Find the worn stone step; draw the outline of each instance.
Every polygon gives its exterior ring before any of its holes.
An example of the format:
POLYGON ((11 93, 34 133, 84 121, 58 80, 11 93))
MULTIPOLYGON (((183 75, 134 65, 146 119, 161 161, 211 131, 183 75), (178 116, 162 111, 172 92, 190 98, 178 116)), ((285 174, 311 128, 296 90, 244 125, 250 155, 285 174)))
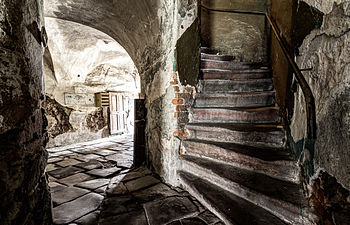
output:
POLYGON ((254 92, 271 91, 274 89, 272 79, 270 78, 266 78, 262 79, 258 79, 238 80, 201 80, 200 83, 200 88, 201 92, 206 93, 206 94, 210 92, 222 92, 226 93, 237 92, 241 93, 244 92, 254 92))
POLYGON ((271 76, 271 70, 266 68, 267 69, 254 69, 236 70, 232 71, 232 70, 209 69, 201 69, 201 74, 203 79, 208 80, 208 79, 235 80, 253 79, 264 78, 270 78, 271 76))
POLYGON ((214 213, 226 223, 224 224, 231 225, 285 225, 285 223, 277 217, 260 207, 221 188, 192 174, 183 171, 179 171, 178 174, 183 187, 214 213))
POLYGON ((245 145, 249 146, 262 147, 270 147, 277 148, 284 147, 285 140, 285 136, 283 131, 279 127, 270 125, 231 124, 227 123, 199 123, 195 124, 187 124, 186 128, 189 132, 188 139, 194 139, 210 141, 219 142, 233 143, 245 145))
POLYGON ((201 155, 220 160, 228 162, 235 161, 235 157, 239 154, 246 156, 253 157, 265 161, 269 162, 278 161, 294 161, 295 159, 294 155, 287 148, 283 147, 257 147, 239 144, 235 143, 219 142, 202 140, 194 139, 186 139, 183 143, 187 153, 191 153, 201 155))
POLYGON ((268 67, 266 63, 258 62, 245 62, 227 61, 213 60, 205 59, 201 59, 201 68, 204 69, 214 69, 229 70, 233 70, 252 69, 267 69, 268 67))
POLYGON ((216 50, 211 48, 205 47, 200 47, 200 52, 203 53, 212 54, 216 54, 219 52, 216 50))
POLYGON ((284 221, 290 224, 310 224, 313 216, 307 211, 308 203, 306 198, 303 193, 303 188, 301 184, 291 182, 284 180, 277 179, 266 174, 260 173, 253 170, 248 170, 243 168, 217 162, 203 158, 190 156, 183 156, 182 161, 183 165, 182 170, 186 171, 200 177, 204 180, 211 182, 219 187, 252 203, 266 210, 282 219, 284 221), (300 216, 300 211, 304 212, 305 215, 300 216))
POLYGON ((260 124, 269 123, 267 124, 276 123, 280 123, 279 111, 277 107, 266 107, 264 108, 241 109, 223 108, 193 108, 190 120, 193 123, 216 123, 220 122, 233 123, 243 123, 260 124))
POLYGON ((301 184, 297 184, 283 180, 280 180, 266 175, 247 170, 243 168, 236 167, 196 157, 187 157, 186 159, 182 157, 182 170, 195 175, 206 181, 211 183, 224 190, 230 193, 246 200, 264 209, 273 214, 288 224, 314 224, 310 221, 313 221, 314 215, 307 210, 308 202, 303 193, 303 189, 301 184), (300 216, 300 210, 304 214, 300 216))
POLYGON ((201 53, 201 59, 217 60, 224 61, 231 61, 235 59, 235 58, 236 57, 227 55, 213 54, 205 53, 201 53))
POLYGON ((275 106, 275 91, 266 91, 264 92, 257 92, 235 93, 202 93, 196 96, 194 106, 197 107, 207 108, 224 107, 230 107, 237 108, 242 107, 249 108, 256 107, 260 107, 275 106))
MULTIPOLYGON (((203 157, 224 163, 229 164, 236 167, 244 168, 249 170, 253 170, 260 173, 264 173, 276 178, 297 183, 299 182, 299 170, 297 165, 295 161, 290 159, 286 159, 282 157, 278 158, 276 157, 272 161, 272 157, 268 160, 263 160, 258 158, 254 156, 250 156, 245 154, 216 146, 215 145, 197 142, 185 141, 184 146, 184 151, 183 156, 192 156, 203 157)), ((264 156, 268 158, 268 155, 264 156)))

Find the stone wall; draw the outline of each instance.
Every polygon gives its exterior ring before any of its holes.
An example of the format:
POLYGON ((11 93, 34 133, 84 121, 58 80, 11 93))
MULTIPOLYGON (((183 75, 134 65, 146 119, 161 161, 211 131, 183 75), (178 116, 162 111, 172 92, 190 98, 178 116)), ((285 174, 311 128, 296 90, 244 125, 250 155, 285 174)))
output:
MULTIPOLYGON (((206 47, 210 47, 220 51, 221 53, 236 56, 236 59, 240 61, 248 61, 259 62, 268 60, 267 53, 267 36, 265 19, 264 15, 259 15, 210 11, 206 9, 202 8, 201 13, 201 31, 202 45, 206 47)), ((242 11, 251 11, 266 12, 268 1, 262 0, 215 0, 202 0, 201 4, 206 7, 212 9, 228 9, 242 11)))
POLYGON ((63 106, 53 99, 48 96, 47 95, 45 101, 43 105, 48 122, 48 129, 47 127, 48 133, 50 138, 54 138, 61 134, 65 133, 72 130, 73 128, 69 120, 70 115, 73 109, 66 107, 63 106))
POLYGON ((342 225, 347 224, 350 220, 350 194, 349 190, 345 189, 342 185, 338 183, 337 179, 326 172, 321 170, 319 170, 309 186, 311 195, 310 200, 311 207, 312 205, 315 210, 316 214, 319 216, 319 220, 318 224, 327 224, 342 225))
POLYGON ((13 224, 20 225, 51 224, 50 196, 44 171, 46 166, 47 154, 45 147, 47 141, 46 120, 41 105, 44 96, 42 92, 43 87, 42 80, 42 62, 43 48, 41 42, 42 38, 40 30, 43 25, 42 8, 42 1, 36 0, 1 0, 0 5, 0 200, 0 224, 6 225, 13 224))
MULTIPOLYGON (((305 1, 317 8, 325 14, 321 28, 313 30, 305 39, 299 50, 300 54, 297 59, 300 68, 312 68, 311 71, 303 72, 314 94, 316 103, 317 131, 317 137, 315 145, 315 152, 314 157, 315 169, 322 168, 330 174, 336 177, 339 182, 346 188, 350 189, 350 156, 348 152, 350 144, 350 103, 349 99, 350 93, 350 48, 349 50, 350 35, 349 31, 350 25, 350 3, 335 4, 330 8, 325 6, 321 7, 317 1, 305 1)), ((295 141, 302 140, 305 136, 305 109, 303 103, 303 96, 300 90, 296 94, 296 102, 292 124, 292 134, 295 141)))
MULTIPOLYGON (((141 75, 152 79, 145 80, 146 105, 148 110, 146 133, 146 138, 147 160, 149 165, 168 182, 174 185, 178 184, 176 172, 179 167, 179 153, 181 138, 176 137, 179 130, 180 119, 186 120, 187 113, 185 108, 188 103, 184 99, 193 90, 193 86, 189 85, 187 82, 196 83, 198 74, 190 74, 191 81, 184 76, 180 77, 180 70, 176 72, 176 64, 175 55, 183 55, 190 53, 188 52, 178 52, 182 50, 190 51, 189 49, 183 48, 176 49, 177 54, 175 54, 175 48, 178 41, 186 33, 188 29, 197 28, 195 22, 198 15, 198 8, 197 1, 191 1, 177 0, 174 4, 169 1, 162 2, 162 8, 161 18, 168 18, 162 21, 161 25, 162 31, 161 36, 162 40, 161 50, 163 54, 160 59, 160 63, 155 65, 152 69, 141 75), (191 89, 188 93, 185 89, 191 89), (154 73, 150 77, 149 73, 154 73)), ((196 40, 199 34, 195 32, 189 32, 192 34, 186 39, 196 40)), ((191 72, 192 68, 188 67, 184 71, 191 72)), ((195 48, 195 55, 200 53, 195 48)))

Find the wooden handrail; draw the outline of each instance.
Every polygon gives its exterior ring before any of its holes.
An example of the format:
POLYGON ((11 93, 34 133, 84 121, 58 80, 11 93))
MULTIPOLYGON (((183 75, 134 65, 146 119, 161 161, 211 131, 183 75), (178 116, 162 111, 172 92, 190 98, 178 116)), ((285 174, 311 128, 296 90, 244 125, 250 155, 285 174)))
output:
POLYGON ((316 139, 316 117, 315 102, 313 94, 311 89, 305 78, 299 68, 295 61, 292 57, 284 43, 281 36, 277 25, 268 13, 265 13, 265 15, 280 46, 284 54, 292 68, 294 72, 296 78, 300 86, 304 96, 306 105, 307 121, 307 135, 308 139, 316 139))
POLYGON ((261 15, 265 15, 265 12, 255 11, 249 11, 241 10, 225 9, 212 9, 205 6, 201 5, 201 7, 209 11, 214 11, 219 12, 230 13, 247 14, 261 15))
POLYGON ((278 42, 294 73, 303 93, 305 99, 307 119, 307 138, 312 140, 316 139, 316 113, 315 100, 312 91, 310 87, 298 66, 288 50, 282 39, 283 38, 277 25, 271 16, 267 12, 249 11, 238 10, 224 9, 211 9, 202 5, 200 6, 208 11, 212 11, 228 13, 249 14, 260 15, 264 15, 267 19, 278 42))

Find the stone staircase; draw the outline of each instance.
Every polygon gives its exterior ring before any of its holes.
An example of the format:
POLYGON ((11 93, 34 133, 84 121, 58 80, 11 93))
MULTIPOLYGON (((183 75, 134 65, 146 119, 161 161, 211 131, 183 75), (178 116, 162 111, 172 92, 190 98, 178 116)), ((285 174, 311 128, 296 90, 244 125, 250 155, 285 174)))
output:
POLYGON ((190 122, 186 127, 190 134, 183 142, 183 153, 181 157, 182 166, 178 174, 183 186, 187 190, 218 216, 227 224, 247 225, 264 224, 312 224, 312 216, 307 209, 307 202, 299 179, 300 173, 296 160, 285 145, 285 136, 278 108, 275 102, 275 93, 271 76, 271 68, 263 63, 235 62, 232 56, 219 55, 207 48, 201 48, 201 63, 202 79, 200 83, 200 93, 196 97, 191 110, 190 122))

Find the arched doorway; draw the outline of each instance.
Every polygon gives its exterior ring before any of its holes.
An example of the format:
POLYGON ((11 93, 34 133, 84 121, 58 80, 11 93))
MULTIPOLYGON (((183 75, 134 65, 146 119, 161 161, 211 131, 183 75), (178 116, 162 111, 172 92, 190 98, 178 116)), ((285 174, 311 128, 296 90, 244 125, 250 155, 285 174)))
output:
POLYGON ((46 27, 49 39, 48 47, 45 52, 44 57, 45 92, 46 98, 44 106, 48 122, 49 141, 47 147, 49 154, 48 166, 46 168, 49 178, 49 183, 53 206, 53 219, 55 224, 61 224, 67 222, 66 217, 73 216, 78 217, 94 215, 99 204, 80 203, 86 198, 98 202, 102 202, 105 191, 113 176, 126 172, 133 166, 134 99, 139 98, 140 88, 140 78, 137 70, 132 60, 126 51, 113 39, 107 35, 93 28, 77 23, 65 20, 53 18, 46 18, 46 27), (75 207, 80 204, 89 210, 82 210, 70 211, 71 207, 75 207))

